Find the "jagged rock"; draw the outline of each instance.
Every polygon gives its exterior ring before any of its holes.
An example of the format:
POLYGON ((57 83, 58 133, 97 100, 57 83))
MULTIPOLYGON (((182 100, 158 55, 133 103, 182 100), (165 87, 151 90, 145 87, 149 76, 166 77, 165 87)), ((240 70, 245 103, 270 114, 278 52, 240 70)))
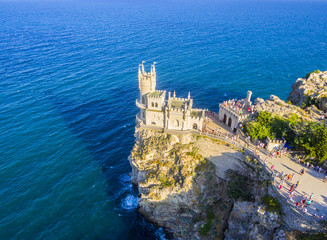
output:
POLYGON ((265 102, 264 99, 260 98, 256 98, 255 100, 255 104, 260 104, 265 102))
POLYGON ((286 240, 288 239, 285 233, 281 228, 280 230, 276 231, 276 233, 274 235, 273 240, 286 240))
POLYGON ((258 102, 256 99, 254 106, 254 110, 258 112, 263 111, 269 112, 274 116, 278 115, 282 117, 286 118, 291 114, 295 114, 299 116, 301 118, 309 121, 313 121, 317 122, 321 120, 321 116, 319 112, 315 111, 314 110, 314 106, 305 110, 304 110, 299 107, 285 102, 278 97, 274 95, 271 95, 269 100, 265 100, 265 101, 260 99, 258 102))
POLYGON ((236 201, 233 208, 228 221, 228 230, 225 234, 225 239, 263 239, 261 240, 269 239, 273 235, 276 228, 280 227, 280 223, 281 221, 278 215, 270 212, 267 212, 262 205, 260 205, 256 202, 236 201))
POLYGON ((327 111, 327 71, 324 72, 320 71, 316 71, 309 74, 305 78, 301 78, 297 79, 295 83, 292 86, 292 91, 289 95, 287 100, 298 106, 302 106, 302 104, 310 105, 312 104, 316 104, 320 110, 327 111))
POLYGON ((274 95, 270 95, 270 100, 276 102, 278 102, 282 100, 278 97, 274 95))

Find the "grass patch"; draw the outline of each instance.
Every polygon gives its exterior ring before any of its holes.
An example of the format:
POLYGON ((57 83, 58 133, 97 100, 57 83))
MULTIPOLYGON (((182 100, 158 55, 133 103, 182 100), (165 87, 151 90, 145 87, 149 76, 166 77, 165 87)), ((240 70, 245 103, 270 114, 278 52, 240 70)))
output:
POLYGON ((269 195, 264 195, 266 196, 262 197, 263 204, 265 205, 265 209, 270 212, 273 212, 278 214, 281 215, 281 206, 277 198, 275 198, 269 195))
POLYGON ((206 209, 206 223, 201 227, 200 228, 200 234, 202 235, 206 235, 210 230, 212 226, 213 222, 215 218, 215 214, 214 214, 212 206, 211 206, 206 209))

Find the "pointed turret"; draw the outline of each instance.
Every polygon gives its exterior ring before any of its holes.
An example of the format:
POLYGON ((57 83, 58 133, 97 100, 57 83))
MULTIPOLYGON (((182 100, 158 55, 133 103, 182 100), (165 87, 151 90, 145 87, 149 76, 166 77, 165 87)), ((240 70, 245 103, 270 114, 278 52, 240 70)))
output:
POLYGON ((150 71, 151 75, 155 76, 156 74, 155 66, 156 62, 153 62, 153 65, 151 65, 151 73, 150 71))
POLYGON ((156 76, 155 69, 154 65, 151 66, 151 70, 149 73, 145 72, 144 65, 144 61, 142 61, 142 63, 139 67, 138 77, 139 85, 140 92, 141 96, 148 93, 153 92, 156 90, 156 76))
POLYGON ((190 98, 190 90, 188 93, 188 101, 190 98))

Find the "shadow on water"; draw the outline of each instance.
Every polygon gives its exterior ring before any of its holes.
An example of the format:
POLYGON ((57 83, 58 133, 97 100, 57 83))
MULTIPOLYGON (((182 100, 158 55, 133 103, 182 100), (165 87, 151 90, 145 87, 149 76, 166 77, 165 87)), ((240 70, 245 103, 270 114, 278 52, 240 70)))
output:
MULTIPOLYGON (((71 99, 61 97, 53 93, 48 91, 45 95, 63 119, 71 132, 83 142, 95 161, 99 164, 106 179, 106 192, 108 197, 115 207, 116 214, 123 217, 128 232, 119 232, 115 234, 120 239, 157 239, 158 230, 153 224, 149 223, 137 212, 136 207, 129 211, 122 209, 118 206, 123 194, 121 194, 123 186, 119 184, 121 175, 127 175, 131 170, 127 158, 134 143, 134 117, 136 113, 136 107, 134 107, 134 102, 127 104, 123 107, 118 103, 112 102, 105 100, 92 100, 87 102, 75 101, 71 99)), ((137 196, 137 192, 134 188, 130 188, 128 194, 137 196)), ((118 99, 118 96, 113 96, 113 99, 118 99)), ((131 184, 128 180, 127 184, 131 184)))

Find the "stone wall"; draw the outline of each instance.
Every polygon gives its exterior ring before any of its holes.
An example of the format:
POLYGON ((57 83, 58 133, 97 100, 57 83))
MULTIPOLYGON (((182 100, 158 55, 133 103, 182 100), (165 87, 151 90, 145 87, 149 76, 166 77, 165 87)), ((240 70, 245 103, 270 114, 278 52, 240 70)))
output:
POLYGON ((240 119, 240 117, 236 114, 230 109, 229 109, 221 104, 220 103, 219 110, 219 120, 221 121, 229 127, 232 131, 235 129, 237 129, 240 119))

